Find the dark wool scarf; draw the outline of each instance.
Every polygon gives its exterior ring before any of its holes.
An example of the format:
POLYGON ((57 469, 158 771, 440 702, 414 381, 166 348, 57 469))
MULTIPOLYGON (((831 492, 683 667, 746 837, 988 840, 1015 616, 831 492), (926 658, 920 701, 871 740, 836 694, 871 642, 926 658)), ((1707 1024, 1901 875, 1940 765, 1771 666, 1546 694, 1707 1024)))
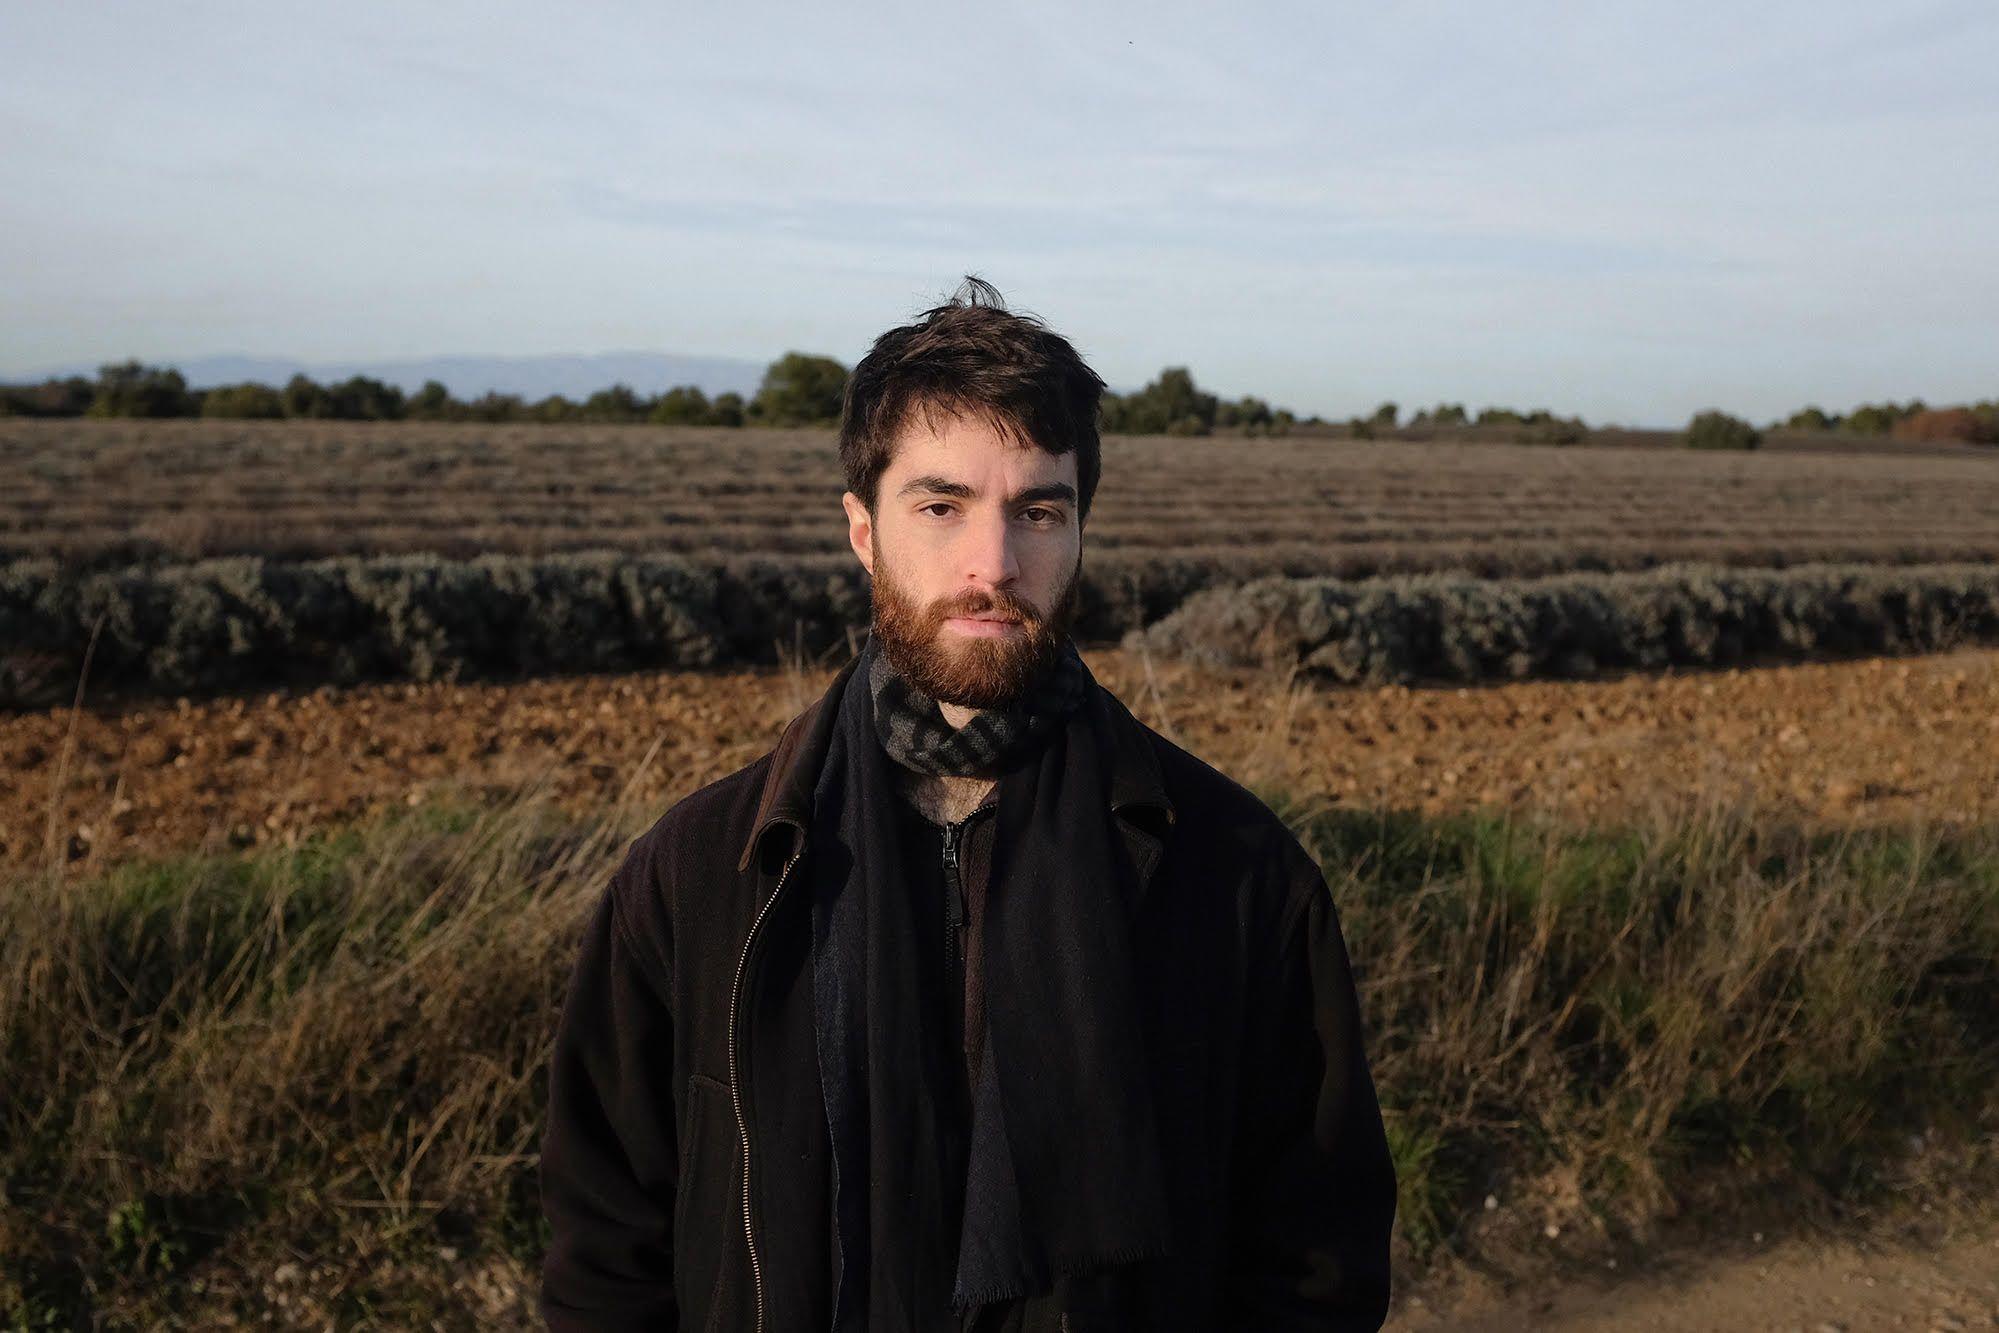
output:
POLYGON ((1008 768, 1036 748, 1082 704, 1092 679, 1071 641, 1064 640, 1064 651, 1026 697, 1004 707, 979 711, 961 729, 947 722, 936 702, 910 684, 878 649, 869 656, 864 675, 870 692, 879 742, 894 760, 906 768, 928 775, 992 776, 1008 768))
POLYGON ((814 793, 812 953, 821 1076, 832 1145, 836 1330, 957 1330, 964 1309, 1054 1291, 1064 1309, 1085 1311, 1104 1299, 1109 1267, 1166 1253, 1165 1189, 1132 983, 1129 859, 1114 853, 1103 722, 1091 696, 1098 687, 1068 639, 1060 663, 1023 699, 952 730, 934 702, 889 670, 872 633, 839 702, 829 750, 814 793), (972 1097, 972 1124, 958 1247, 950 1252, 942 1107, 949 1105, 958 1040, 935 1031, 945 1009, 924 1009, 918 990, 918 951, 930 947, 900 865, 892 761, 933 772, 998 772, 998 807, 984 919, 986 1045, 972 1097))

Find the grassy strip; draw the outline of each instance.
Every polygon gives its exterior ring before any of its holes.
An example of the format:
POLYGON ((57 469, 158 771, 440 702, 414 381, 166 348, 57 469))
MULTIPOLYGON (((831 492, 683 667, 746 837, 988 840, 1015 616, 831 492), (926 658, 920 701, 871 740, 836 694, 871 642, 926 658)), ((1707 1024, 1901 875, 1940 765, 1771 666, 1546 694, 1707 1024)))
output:
POLYGON ((1438 819, 1331 809, 1292 820, 1326 869, 1363 982, 1370 1051, 1400 1168, 1400 1239, 1415 1258, 1439 1246, 1476 1251, 1469 1229, 1489 1194, 1516 1200, 1535 1222, 1635 1237, 1692 1208, 1716 1217, 1786 1192, 1795 1204, 1868 1200, 1900 1177, 1912 1137, 1987 1154, 1999 1137, 1999 826, 1948 834, 1927 830, 1809 833, 1757 824, 1729 810, 1716 808, 1643 826, 1575 831, 1476 813, 1438 819))
MULTIPOLYGON (((532 1178, 548 1045, 581 918, 643 816, 625 808, 582 823, 530 797, 502 809, 427 807, 287 849, 129 864, 81 886, 30 879, 0 895, 0 1181, 0 1323, 198 1321, 270 1298, 245 1272, 300 1256, 338 1273, 325 1315, 339 1322, 438 1315, 413 1293, 442 1253, 500 1255, 529 1273, 544 1242, 532 1178)), ((1999 1130, 1999 829, 1810 835, 1754 825, 1723 809, 1651 827, 1579 831, 1489 815, 1430 819, 1302 804, 1265 792, 1326 867, 1363 985, 1370 1049, 1402 1175, 1401 1255, 1418 1263, 1440 1247, 1475 1251, 1484 1196, 1540 1197, 1550 1215, 1636 1233, 1694 1204, 1717 1215, 1776 1189, 1854 1200, 1878 1191, 1911 1134, 1968 1146, 1999 1130)))

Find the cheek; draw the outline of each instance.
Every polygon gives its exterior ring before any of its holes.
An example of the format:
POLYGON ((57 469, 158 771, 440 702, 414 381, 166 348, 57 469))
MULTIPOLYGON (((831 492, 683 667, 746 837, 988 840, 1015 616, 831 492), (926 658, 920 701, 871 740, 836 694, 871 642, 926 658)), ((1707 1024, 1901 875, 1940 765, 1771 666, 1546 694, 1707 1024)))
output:
POLYGON ((1065 577, 1076 568, 1080 552, 1080 544, 1073 534, 1050 534, 1040 541, 1027 544, 1023 552, 1023 557, 1033 561, 1036 568, 1048 571, 1058 580, 1065 577))
POLYGON ((1051 595, 1059 591, 1077 570, 1079 551, 1074 542, 1049 542, 1022 553, 1023 572, 1042 596, 1051 595))
POLYGON ((894 548, 878 551, 878 561, 885 563, 891 577, 904 599, 919 606, 929 605, 948 590, 940 581, 942 571, 949 567, 941 552, 926 534, 902 534, 894 548))

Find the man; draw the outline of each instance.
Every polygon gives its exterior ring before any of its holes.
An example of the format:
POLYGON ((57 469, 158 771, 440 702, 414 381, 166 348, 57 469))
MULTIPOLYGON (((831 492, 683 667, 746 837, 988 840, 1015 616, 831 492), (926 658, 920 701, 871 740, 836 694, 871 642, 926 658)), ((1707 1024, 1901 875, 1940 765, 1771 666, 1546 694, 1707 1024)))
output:
POLYGON ((553 1329, 808 1330, 1367 1329, 1385 1319, 1394 1179, 1363 1047, 1348 961, 1326 880, 1292 833, 1250 792, 1141 724, 1091 676, 1071 641, 1086 520, 1099 475, 1098 403, 1104 385, 1064 340, 972 278, 958 299, 882 336, 848 380, 840 437, 850 543, 872 579, 873 623, 863 648, 765 756, 683 799, 633 844, 589 923, 554 1047, 541 1191, 552 1230, 540 1307, 553 1329))

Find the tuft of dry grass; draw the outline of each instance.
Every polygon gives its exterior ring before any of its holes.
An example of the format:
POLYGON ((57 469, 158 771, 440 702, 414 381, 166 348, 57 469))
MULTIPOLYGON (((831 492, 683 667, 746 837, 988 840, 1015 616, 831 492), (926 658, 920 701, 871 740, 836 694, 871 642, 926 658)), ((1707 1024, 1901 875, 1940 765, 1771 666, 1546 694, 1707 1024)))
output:
POLYGON ((562 815, 533 787, 501 805, 433 804, 286 850, 124 864, 81 886, 45 872, 21 878, 0 892, 0 1037, 10 1090, 0 1107, 0 1255, 0 1325, 57 1310, 150 1324, 193 1297, 179 1278, 234 1263, 242 1246, 267 1266, 283 1257, 329 1264, 344 1280, 402 1259, 433 1267, 440 1243, 525 1256, 539 1249, 541 1222, 532 1184, 549 1042, 583 912, 620 857, 636 814, 623 802, 592 821, 562 815))
POLYGON ((1508 1201, 1514 1222, 1638 1242, 1691 1208, 1720 1218, 1787 1190, 1800 1213, 1878 1194, 1900 1174, 1911 1142, 1947 1145, 1989 1168, 1999 1144, 1999 828, 1808 831, 1756 822, 1737 807, 1710 801, 1618 828, 1578 829, 1524 817, 1475 813, 1442 818, 1330 808, 1305 817, 1300 828, 1329 875, 1361 981, 1373 1063, 1401 1166, 1403 1253, 1476 1250, 1487 1196, 1508 1201))

